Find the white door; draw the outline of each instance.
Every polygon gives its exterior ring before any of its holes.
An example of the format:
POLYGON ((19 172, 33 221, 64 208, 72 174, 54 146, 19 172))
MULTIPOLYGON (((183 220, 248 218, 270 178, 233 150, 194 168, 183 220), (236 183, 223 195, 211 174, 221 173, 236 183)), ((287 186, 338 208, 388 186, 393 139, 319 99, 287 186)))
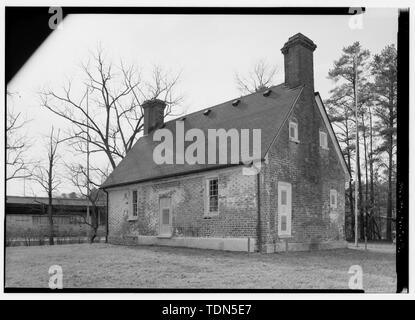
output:
POLYGON ((170 237, 172 234, 172 223, 171 202, 171 198, 169 197, 161 197, 159 200, 159 220, 160 222, 159 227, 159 235, 162 236, 166 236, 170 237))
POLYGON ((292 201, 291 198, 291 184, 284 182, 278 182, 278 236, 291 236, 291 215, 292 217, 291 206, 292 201))

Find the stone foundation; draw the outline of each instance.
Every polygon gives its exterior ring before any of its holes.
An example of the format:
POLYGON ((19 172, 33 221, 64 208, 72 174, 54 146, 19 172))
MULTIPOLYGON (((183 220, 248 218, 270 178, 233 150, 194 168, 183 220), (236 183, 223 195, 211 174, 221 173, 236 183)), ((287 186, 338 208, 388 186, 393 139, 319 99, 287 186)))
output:
POLYGON ((153 236, 127 236, 123 238, 117 237, 110 237, 109 242, 113 244, 130 245, 149 245, 164 246, 181 247, 205 249, 228 251, 251 252, 257 251, 256 240, 252 238, 208 238, 186 237, 176 237, 168 238, 153 236))

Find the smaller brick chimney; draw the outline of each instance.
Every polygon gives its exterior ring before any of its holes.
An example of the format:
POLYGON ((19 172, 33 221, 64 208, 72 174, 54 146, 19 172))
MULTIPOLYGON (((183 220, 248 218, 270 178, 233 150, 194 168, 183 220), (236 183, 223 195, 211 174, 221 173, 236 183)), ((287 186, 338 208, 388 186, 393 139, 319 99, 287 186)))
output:
POLYGON ((317 46, 307 37, 300 33, 297 33, 287 41, 281 51, 284 55, 285 84, 292 88, 300 85, 304 85, 314 93, 313 57, 313 53, 317 46))
POLYGON ((148 135, 152 131, 160 127, 164 122, 164 113, 166 105, 164 101, 158 99, 149 100, 145 101, 142 105, 144 112, 144 135, 148 135))

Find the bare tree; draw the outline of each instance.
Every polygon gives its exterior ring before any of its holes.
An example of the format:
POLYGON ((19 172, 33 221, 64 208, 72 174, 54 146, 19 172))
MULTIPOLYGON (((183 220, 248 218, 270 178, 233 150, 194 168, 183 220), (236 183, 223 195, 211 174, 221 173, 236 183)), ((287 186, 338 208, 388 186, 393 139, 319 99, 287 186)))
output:
POLYGON ((97 235, 99 226, 99 203, 103 198, 105 196, 102 190, 99 190, 99 187, 103 181, 109 174, 109 168, 103 169, 92 167, 90 167, 88 172, 87 168, 80 164, 70 164, 66 166, 69 172, 70 181, 78 190, 79 194, 90 202, 91 206, 91 213, 90 217, 83 215, 81 217, 83 223, 90 227, 91 231, 90 238, 90 243, 93 243, 97 235))
POLYGON ((59 177, 56 173, 56 166, 60 158, 57 152, 58 146, 67 139, 60 139, 60 131, 55 132, 54 128, 52 126, 51 132, 48 138, 46 147, 47 157, 47 163, 43 164, 39 163, 35 168, 33 172, 32 179, 36 181, 44 190, 48 196, 48 203, 47 210, 49 222, 49 244, 52 245, 54 244, 53 214, 53 204, 52 206, 53 193, 58 187, 62 183, 59 177))
POLYGON ((123 158, 132 147, 138 138, 140 133, 143 129, 143 115, 142 104, 145 100, 158 99, 165 101, 167 106, 165 116, 172 114, 173 109, 181 103, 182 97, 175 92, 180 77, 180 73, 173 75, 165 71, 161 67, 155 66, 149 79, 145 82, 141 77, 141 73, 133 66, 126 67, 121 61, 119 68, 107 62, 101 49, 97 49, 97 54, 92 55, 92 60, 82 66, 82 71, 86 80, 78 85, 78 97, 73 93, 72 88, 74 84, 70 81, 60 92, 50 90, 44 91, 41 95, 42 105, 58 116, 67 120, 72 125, 68 135, 72 140, 74 147, 80 152, 85 153, 85 142, 89 141, 91 146, 90 153, 104 153, 108 159, 111 167, 115 168, 119 160, 123 158))
POLYGON ((246 75, 240 75, 239 73, 235 73, 235 81, 239 91, 244 94, 257 92, 265 89, 273 85, 274 83, 277 70, 276 66, 269 65, 264 59, 259 59, 254 65, 251 71, 246 75))
MULTIPOLYGON (((30 142, 27 136, 22 131, 27 123, 29 121, 22 119, 21 112, 17 113, 10 107, 7 112, 6 129, 6 164, 7 170, 6 181, 17 179, 27 178, 31 176, 30 171, 28 167, 30 163, 25 157, 26 152, 30 146, 30 142)), ((11 95, 11 92, 6 94, 11 95)))

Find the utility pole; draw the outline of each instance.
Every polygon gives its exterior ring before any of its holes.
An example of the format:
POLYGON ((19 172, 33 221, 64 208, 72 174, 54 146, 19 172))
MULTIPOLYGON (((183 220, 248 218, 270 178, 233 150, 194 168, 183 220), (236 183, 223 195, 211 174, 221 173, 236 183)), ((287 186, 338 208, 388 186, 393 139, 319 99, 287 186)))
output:
POLYGON ((356 56, 354 56, 353 64, 354 64, 354 92, 355 112, 356 132, 355 134, 356 140, 355 142, 356 146, 356 150, 355 173, 355 246, 358 247, 358 164, 358 156, 359 158, 358 151, 359 136, 358 133, 358 110, 357 83, 358 79, 357 70, 357 65, 356 56))
POLYGON ((89 100, 88 102, 89 98, 88 91, 89 93, 89 88, 87 88, 86 97, 86 103, 87 111, 86 109, 87 115, 87 170, 86 168, 87 172, 87 219, 88 223, 91 223, 90 218, 90 208, 89 204, 90 194, 90 185, 89 180, 90 182, 89 173, 89 159, 90 155, 89 148, 89 100))

